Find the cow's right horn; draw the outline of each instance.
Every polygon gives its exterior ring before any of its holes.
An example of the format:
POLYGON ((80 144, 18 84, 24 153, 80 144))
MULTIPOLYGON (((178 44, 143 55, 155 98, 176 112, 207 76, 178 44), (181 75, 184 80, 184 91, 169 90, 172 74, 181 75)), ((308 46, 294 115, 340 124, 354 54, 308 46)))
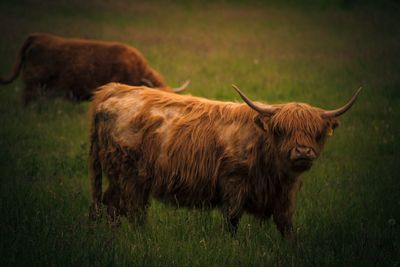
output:
POLYGON ((181 86, 176 88, 172 88, 173 91, 177 93, 177 92, 181 92, 185 90, 190 83, 191 82, 190 80, 186 80, 181 86))
POLYGON ((246 96, 244 94, 236 85, 232 85, 234 89, 238 92, 242 99, 253 109, 259 113, 263 115, 270 116, 274 115, 276 111, 276 108, 267 105, 262 107, 258 105, 253 102, 246 96))

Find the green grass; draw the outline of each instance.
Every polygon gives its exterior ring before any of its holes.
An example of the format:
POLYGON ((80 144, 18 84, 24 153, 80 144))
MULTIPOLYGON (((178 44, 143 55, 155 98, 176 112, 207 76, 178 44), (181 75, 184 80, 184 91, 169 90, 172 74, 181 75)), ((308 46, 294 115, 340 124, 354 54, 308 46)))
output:
POLYGON ((364 90, 355 105, 341 120, 341 124, 312 170, 304 175, 304 185, 297 198, 295 221, 298 242, 296 246, 282 240, 273 222, 261 224, 251 216, 243 216, 236 239, 223 230, 223 220, 218 211, 175 209, 152 200, 147 226, 137 228, 124 221, 120 229, 112 230, 105 223, 93 224, 88 221, 89 191, 87 168, 88 138, 87 103, 76 104, 60 99, 42 99, 25 109, 19 104, 23 84, 19 81, 0 89, 0 258, 2 266, 110 266, 114 265, 151 266, 400 266, 400 260, 400 140, 400 20, 398 4, 389 1, 376 5, 362 5, 357 1, 308 1, 304 7, 296 0, 282 4, 277 1, 245 3, 239 1, 227 2, 174 1, 170 6, 163 2, 142 4, 117 1, 112 7, 95 0, 81 4, 77 1, 56 3, 39 1, 0 3, 0 72, 3 77, 10 71, 15 55, 27 33, 34 31, 54 32, 61 35, 120 41, 138 47, 145 55, 151 64, 164 75, 169 84, 176 85, 189 77, 192 81, 190 94, 223 100, 240 100, 230 86, 234 82, 253 99, 273 103, 293 101, 305 102, 325 108, 334 108, 346 102, 359 86, 364 86, 364 90))

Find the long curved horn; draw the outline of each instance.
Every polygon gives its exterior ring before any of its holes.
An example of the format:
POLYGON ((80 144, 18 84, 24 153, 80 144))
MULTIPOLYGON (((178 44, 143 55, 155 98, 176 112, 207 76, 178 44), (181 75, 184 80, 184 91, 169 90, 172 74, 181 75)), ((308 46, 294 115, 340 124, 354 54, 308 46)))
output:
POLYGON ((184 91, 190 83, 191 82, 190 80, 186 80, 181 86, 176 88, 172 88, 172 90, 176 93, 184 91))
POLYGON ((356 100, 358 96, 362 89, 362 87, 360 87, 347 104, 337 109, 333 110, 325 111, 322 113, 322 117, 325 118, 333 117, 337 117, 341 115, 350 109, 356 100))
POLYGON ((238 92, 242 99, 253 109, 259 113, 263 115, 271 116, 276 113, 276 108, 269 106, 262 107, 257 105, 253 102, 246 96, 244 94, 236 85, 232 85, 234 89, 238 92))

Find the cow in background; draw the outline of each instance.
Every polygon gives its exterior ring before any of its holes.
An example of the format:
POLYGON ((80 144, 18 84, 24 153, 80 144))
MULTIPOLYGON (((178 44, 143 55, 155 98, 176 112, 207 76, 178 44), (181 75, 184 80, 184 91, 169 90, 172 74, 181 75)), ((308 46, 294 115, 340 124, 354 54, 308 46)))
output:
POLYGON ((20 50, 10 78, 0 80, 0 84, 7 84, 12 82, 22 70, 22 79, 25 84, 23 95, 23 103, 27 104, 40 95, 53 96, 62 96, 79 101, 90 99, 95 89, 100 86, 110 82, 117 82, 137 86, 144 85, 172 92, 178 92, 184 90, 190 81, 175 89, 166 85, 163 78, 158 72, 151 68, 141 53, 136 49, 121 43, 69 38, 65 38, 46 33, 31 33, 26 39, 20 50))

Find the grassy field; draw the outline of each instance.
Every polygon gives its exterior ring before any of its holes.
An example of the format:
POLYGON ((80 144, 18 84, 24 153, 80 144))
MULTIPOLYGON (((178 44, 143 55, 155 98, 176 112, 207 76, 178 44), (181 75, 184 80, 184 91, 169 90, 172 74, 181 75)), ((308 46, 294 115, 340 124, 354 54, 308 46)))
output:
POLYGON ((253 99, 272 103, 298 101, 329 109, 344 104, 359 86, 363 86, 364 90, 355 105, 341 120, 341 124, 312 170, 305 174, 302 191, 298 194, 295 221, 298 242, 295 246, 283 240, 272 222, 261 224, 251 216, 244 216, 235 239, 223 230, 223 219, 218 211, 175 209, 152 200, 147 227, 135 228, 124 221, 120 229, 112 230, 105 223, 93 224, 88 222, 89 189, 87 165, 88 145, 87 103, 71 103, 62 99, 42 99, 27 108, 21 106, 20 98, 23 85, 20 80, 0 89, 0 266, 110 266, 117 265, 140 266, 400 266, 400 37, 400 6, 391 2, 363 5, 356 1, 306 1, 308 5, 300 5, 300 1, 289 1, 285 4, 255 2, 247 5, 239 1, 212 3, 176 1, 168 5, 163 2, 134 4, 129 1, 89 1, 84 4, 31 0, 18 2, 0 2, 0 76, 9 74, 17 52, 27 33, 35 31, 53 32, 60 35, 119 41, 135 46, 143 52, 152 66, 160 71, 171 86, 191 78, 190 94, 221 100, 240 100, 229 85, 236 83, 253 99))

